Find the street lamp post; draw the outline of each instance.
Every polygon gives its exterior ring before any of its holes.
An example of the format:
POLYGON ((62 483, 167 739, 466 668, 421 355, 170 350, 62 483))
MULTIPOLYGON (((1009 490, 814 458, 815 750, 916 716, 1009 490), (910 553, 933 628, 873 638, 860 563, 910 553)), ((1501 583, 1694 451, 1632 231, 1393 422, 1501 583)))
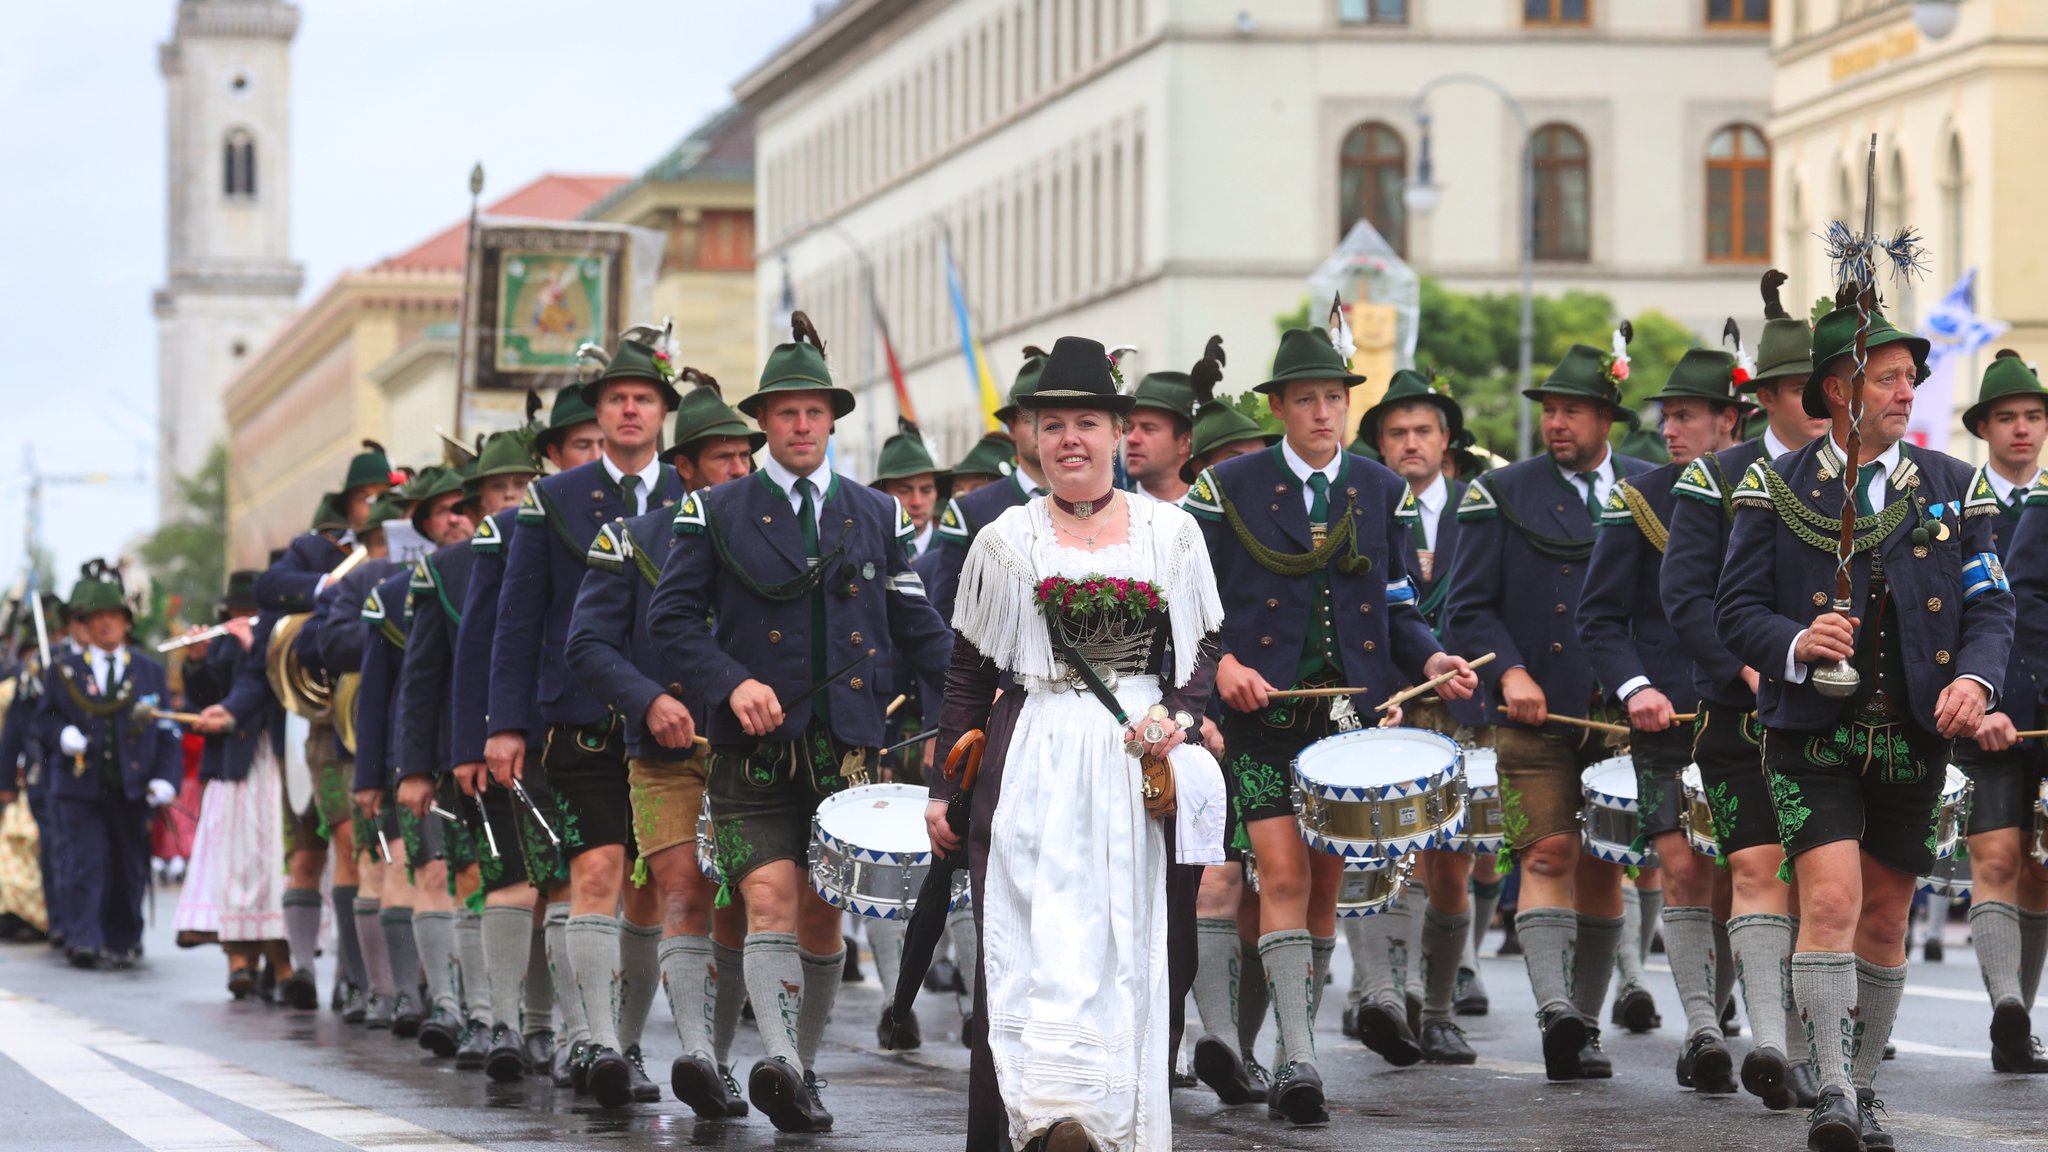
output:
POLYGON ((1515 452, 1517 458, 1525 458, 1532 452, 1530 402, 1522 395, 1532 386, 1534 234, 1535 192, 1530 127, 1527 115, 1519 101, 1498 83, 1483 75, 1462 73, 1443 75, 1426 83, 1415 96, 1411 110, 1421 132, 1416 176, 1403 191, 1404 204, 1419 215, 1427 215, 1441 202, 1442 188, 1433 181, 1431 150, 1432 130, 1427 98, 1436 88, 1457 83, 1485 88, 1501 98, 1518 126, 1522 148, 1521 243, 1520 275, 1521 280, 1517 386, 1515 452))

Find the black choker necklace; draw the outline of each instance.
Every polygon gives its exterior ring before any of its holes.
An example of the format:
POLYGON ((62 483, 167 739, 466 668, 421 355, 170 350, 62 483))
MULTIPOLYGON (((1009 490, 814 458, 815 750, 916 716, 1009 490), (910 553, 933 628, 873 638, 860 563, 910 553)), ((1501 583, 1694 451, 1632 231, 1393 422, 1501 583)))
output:
POLYGON ((1088 519, 1108 505, 1114 495, 1114 488, 1102 497, 1091 500, 1071 502, 1057 496, 1052 497, 1054 504, 1063 511, 1079 519, 1088 519))

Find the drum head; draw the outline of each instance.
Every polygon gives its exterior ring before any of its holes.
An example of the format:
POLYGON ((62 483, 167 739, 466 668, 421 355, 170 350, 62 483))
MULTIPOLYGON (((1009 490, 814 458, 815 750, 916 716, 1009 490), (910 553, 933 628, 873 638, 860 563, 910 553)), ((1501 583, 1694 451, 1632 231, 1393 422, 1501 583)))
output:
POLYGON ((1698 764, 1694 763, 1687 765, 1681 774, 1681 786, 1686 793, 1690 794, 1699 792, 1703 790, 1703 775, 1698 764))
POLYGON ((1492 748, 1469 748, 1464 751, 1464 764, 1465 778, 1469 788, 1497 788, 1499 780, 1497 754, 1492 748))
POLYGON ((1634 801, 1638 799, 1638 783, 1631 756, 1624 755, 1601 761, 1587 768, 1582 775, 1582 786, 1588 790, 1621 800, 1634 801))
POLYGON ((896 783, 880 783, 848 789, 822 801, 815 816, 819 827, 826 835, 839 842, 867 852, 912 855, 928 853, 932 846, 924 822, 924 811, 930 795, 925 787, 896 783))
POLYGON ((1946 769, 1942 794, 1944 802, 1959 799, 1969 787, 1969 777, 1957 766, 1951 763, 1946 769))
POLYGON ((1371 794, 1396 785, 1424 781, 1448 775, 1460 761, 1460 748, 1452 739, 1429 730, 1412 728, 1366 728, 1337 734, 1312 743, 1297 756, 1296 770, 1303 783, 1329 795, 1336 789, 1354 789, 1371 794))

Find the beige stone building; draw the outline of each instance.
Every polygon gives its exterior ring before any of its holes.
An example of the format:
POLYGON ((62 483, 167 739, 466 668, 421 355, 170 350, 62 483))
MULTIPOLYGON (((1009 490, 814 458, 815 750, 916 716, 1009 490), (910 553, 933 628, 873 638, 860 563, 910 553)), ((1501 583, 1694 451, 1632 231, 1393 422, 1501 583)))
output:
POLYGON ((1517 204, 1524 135, 1499 95, 1471 83, 1446 84, 1429 97, 1438 206, 1411 219, 1401 194, 1422 146, 1412 104, 1424 87, 1451 74, 1477 74, 1520 100, 1537 160, 1536 291, 1582 287, 1610 293, 1623 313, 1659 307, 1714 339, 1725 316, 1757 313, 1756 283, 1771 245, 1769 0, 993 0, 844 0, 736 83, 736 97, 759 112, 760 347, 770 344, 784 289, 820 323, 841 373, 861 387, 866 409, 842 425, 843 458, 857 473, 892 424, 893 406, 868 319, 865 284, 870 273, 927 431, 957 454, 978 429, 947 294, 942 257, 948 237, 997 375, 1006 385, 1024 347, 1074 332, 1139 347, 1135 369, 1187 368, 1211 332, 1226 337, 1229 390, 1260 381, 1277 340, 1272 318, 1300 306, 1307 277, 1356 218, 1370 219, 1419 271, 1465 289, 1506 290, 1518 285, 1523 215, 1517 204))
MULTIPOLYGON (((2048 5, 2031 0, 1971 0, 1923 6, 1896 0, 1808 0, 1780 6, 1773 23, 1773 214, 1777 224, 1776 255, 1792 278, 1787 300, 1808 300, 1829 291, 1832 282, 1817 233, 1834 218, 1861 225, 1870 137, 1878 138, 1876 217, 1881 233, 1911 223, 1923 235, 1930 274, 1914 286, 1883 284, 1893 319, 1913 326, 1966 269, 1975 268, 1978 312, 2014 325, 1997 345, 2014 347, 2032 361, 2048 355, 2048 220, 2037 201, 2048 133, 2048 5)), ((1972 398, 1984 355, 1962 366, 1950 406, 1957 416, 1972 398)), ((1955 426, 1948 450, 1981 460, 1980 443, 1955 426)))

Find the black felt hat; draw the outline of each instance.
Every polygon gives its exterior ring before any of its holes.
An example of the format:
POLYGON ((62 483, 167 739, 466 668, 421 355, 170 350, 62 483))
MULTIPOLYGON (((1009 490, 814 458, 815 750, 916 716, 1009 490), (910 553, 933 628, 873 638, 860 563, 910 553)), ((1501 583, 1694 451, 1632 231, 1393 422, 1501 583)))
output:
POLYGON ((1083 337, 1062 337, 1055 344, 1039 377, 1036 388, 1031 394, 1017 397, 1017 403, 1026 410, 1067 409, 1091 409, 1126 414, 1135 406, 1135 398, 1119 391, 1117 376, 1103 344, 1083 337))

